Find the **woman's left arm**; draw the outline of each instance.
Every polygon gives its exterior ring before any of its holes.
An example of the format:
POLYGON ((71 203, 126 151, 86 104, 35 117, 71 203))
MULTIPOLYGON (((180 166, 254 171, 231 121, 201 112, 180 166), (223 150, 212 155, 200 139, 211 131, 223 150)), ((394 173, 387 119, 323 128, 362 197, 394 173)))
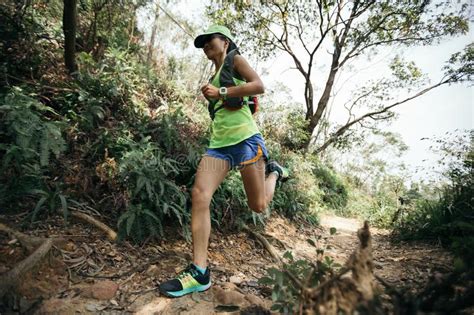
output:
POLYGON ((227 97, 240 97, 260 94, 264 93, 264 86, 259 76, 255 71, 248 63, 245 58, 240 55, 235 55, 234 60, 234 70, 237 71, 244 79, 248 83, 237 86, 228 87, 227 93, 227 97))

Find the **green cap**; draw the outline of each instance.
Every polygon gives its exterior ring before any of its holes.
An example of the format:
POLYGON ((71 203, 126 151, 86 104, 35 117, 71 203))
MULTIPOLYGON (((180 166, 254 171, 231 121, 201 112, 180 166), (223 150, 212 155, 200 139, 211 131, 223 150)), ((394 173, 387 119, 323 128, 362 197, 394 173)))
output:
POLYGON ((230 31, 227 27, 219 25, 212 25, 203 33, 197 36, 194 41, 194 46, 197 48, 203 48, 206 41, 209 36, 217 33, 225 36, 226 37, 233 43, 233 37, 230 32, 230 31))

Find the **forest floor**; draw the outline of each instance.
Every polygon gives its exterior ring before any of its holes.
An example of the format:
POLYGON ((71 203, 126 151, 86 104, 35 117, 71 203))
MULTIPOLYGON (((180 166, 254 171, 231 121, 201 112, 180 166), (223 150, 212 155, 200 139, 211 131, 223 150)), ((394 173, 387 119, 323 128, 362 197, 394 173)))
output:
MULTIPOLYGON (((62 237, 65 241, 53 248, 43 262, 24 275, 15 290, 6 295, 0 308, 0 314, 30 313, 39 314, 121 314, 125 313, 154 314, 258 314, 256 305, 269 309, 271 305, 271 290, 256 281, 266 274, 265 268, 277 265, 263 246, 245 231, 232 234, 212 231, 209 247, 209 256, 213 285, 210 290, 176 299, 162 297, 156 289, 160 282, 169 278, 184 268, 191 258, 191 245, 171 229, 164 230, 168 236, 166 240, 150 241, 142 245, 118 244, 107 240, 103 233, 86 224, 72 222, 66 227, 61 218, 52 218, 42 222, 26 233, 41 237, 62 237)), ((435 244, 416 242, 392 242, 389 231, 371 228, 375 274, 385 280, 391 286, 408 289, 414 293, 420 291, 435 272, 446 273, 452 270, 452 258, 450 254, 435 244)), ((358 245, 356 232, 363 224, 358 220, 326 215, 321 217, 321 226, 315 227, 296 225, 277 215, 273 215, 261 233, 276 248, 281 256, 288 249, 295 258, 316 259, 316 249, 306 240, 319 238, 318 248, 329 246, 324 252, 342 265, 358 245), (333 235, 329 232, 331 227, 335 227, 337 232, 333 235)), ((18 241, 0 232, 0 274, 7 272, 28 255, 18 241)), ((0 221, 9 223, 9 227, 19 227, 13 217, 0 216, 0 221)))

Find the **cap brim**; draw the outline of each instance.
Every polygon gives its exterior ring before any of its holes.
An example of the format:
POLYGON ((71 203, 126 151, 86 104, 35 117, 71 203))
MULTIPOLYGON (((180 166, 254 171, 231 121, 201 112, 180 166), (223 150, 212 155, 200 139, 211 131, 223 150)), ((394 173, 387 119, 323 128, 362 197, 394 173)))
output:
POLYGON ((233 42, 233 40, 224 34, 220 32, 211 32, 209 33, 205 33, 197 36, 194 41, 194 46, 197 48, 203 48, 209 36, 213 35, 214 34, 219 34, 225 37, 230 40, 231 44, 235 45, 233 42))
POLYGON ((216 33, 210 33, 206 34, 202 34, 196 37, 194 41, 194 46, 197 48, 203 48, 205 43, 207 39, 210 35, 214 34, 216 33))

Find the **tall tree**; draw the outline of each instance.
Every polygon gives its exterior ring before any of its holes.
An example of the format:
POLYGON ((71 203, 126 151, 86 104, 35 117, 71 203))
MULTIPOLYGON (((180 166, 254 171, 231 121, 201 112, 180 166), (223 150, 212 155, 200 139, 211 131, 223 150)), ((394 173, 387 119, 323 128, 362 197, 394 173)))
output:
POLYGON ((157 32, 159 15, 160 11, 159 5, 157 3, 155 10, 154 18, 151 35, 150 34, 150 39, 147 56, 147 64, 150 65, 153 58, 153 53, 155 49, 155 41, 157 32))
POLYGON ((77 1, 78 0, 64 0, 63 19, 63 29, 65 41, 64 50, 64 56, 66 68, 68 69, 69 73, 75 72, 77 68, 75 60, 76 32, 77 1))
MULTIPOLYGON (((224 1, 208 7, 208 13, 212 20, 232 27, 243 38, 242 45, 255 51, 260 59, 267 59, 278 52, 283 52, 289 56, 304 80, 304 96, 306 108, 305 118, 308 123, 307 130, 310 136, 304 146, 307 150, 313 140, 317 141, 316 151, 322 151, 336 142, 355 125, 364 126, 394 117, 391 109, 442 85, 469 79, 468 71, 460 72, 459 68, 466 70, 466 64, 457 69, 451 68, 452 72, 436 84, 429 86, 422 86, 422 77, 415 65, 401 60, 394 60, 391 67, 394 75, 390 80, 384 79, 371 83, 346 106, 349 118, 345 124, 336 127, 323 139, 312 139, 323 134, 318 129, 322 127, 335 87, 336 76, 345 69, 350 61, 363 56, 370 57, 383 47, 406 47, 435 44, 447 37, 467 33, 468 29, 467 11, 468 3, 461 5, 448 1, 433 4, 428 1, 383 1, 339 0, 335 1, 321 0, 298 1, 280 0, 269 0, 251 4, 247 1, 224 1), (316 60, 322 60, 326 52, 330 52, 330 60, 325 79, 319 77, 316 82, 323 82, 320 94, 316 99, 314 89, 316 60), (386 96, 387 89, 395 87, 404 88, 411 87, 415 83, 419 84, 421 90, 403 100, 389 103, 390 98, 386 96), (353 112, 355 107, 368 103, 372 105, 367 113, 358 115, 353 112)), ((467 61, 467 68, 472 69, 472 58, 467 61)))

